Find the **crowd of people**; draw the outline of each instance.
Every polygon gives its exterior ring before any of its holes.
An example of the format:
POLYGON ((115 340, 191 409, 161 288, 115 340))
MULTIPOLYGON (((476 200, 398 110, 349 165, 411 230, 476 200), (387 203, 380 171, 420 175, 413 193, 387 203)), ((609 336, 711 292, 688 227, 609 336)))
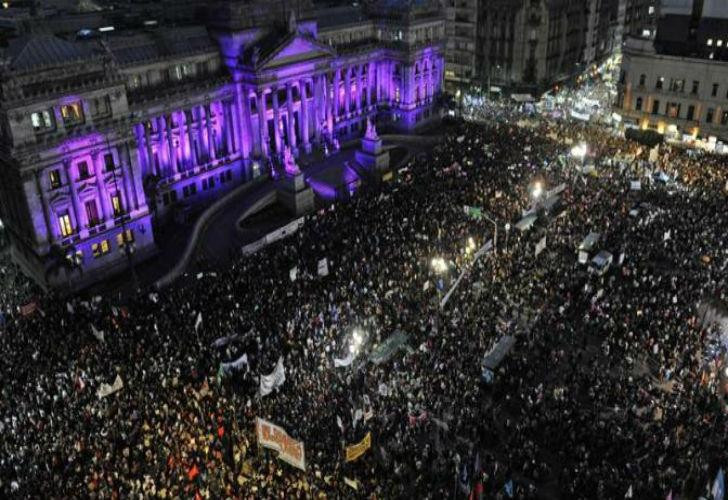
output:
POLYGON ((484 498, 707 498, 718 469, 726 466, 728 427, 720 376, 724 350, 706 352, 707 339, 720 334, 700 321, 696 306, 701 299, 725 301, 728 255, 723 228, 728 224, 727 159, 663 147, 656 162, 646 162, 650 151, 594 126, 539 120, 517 125, 516 117, 499 115, 488 123, 451 123, 440 145, 401 169, 396 179, 311 215, 296 234, 237 261, 230 267, 187 275, 166 289, 145 291, 122 305, 106 297, 38 297, 38 309, 21 314, 20 303, 3 294, 7 314, 0 334, 3 356, 0 407, 0 489, 5 497, 66 498, 442 498, 472 495, 484 498), (260 447, 254 430, 257 416, 273 423, 305 445, 305 472, 277 459, 275 452, 260 447), (577 245, 591 230, 601 234, 600 247, 616 255, 612 268, 601 277, 577 261, 577 245), (481 359, 506 334, 517 340, 488 384, 482 380, 481 359), (565 184, 558 203, 545 213, 531 194, 536 182, 548 189, 565 184), (403 332, 408 343, 379 364, 368 359, 390 336, 403 332), (286 380, 269 394, 261 396, 259 376, 271 373, 282 358, 286 380), (570 144, 588 143, 589 175, 569 153, 570 144), (371 447, 354 461, 345 461, 345 448, 371 435, 371 447), (539 214, 534 226, 521 232, 514 225, 530 207, 539 214), (101 398, 99 388, 120 379, 123 386, 101 398), (476 259, 474 250, 493 239, 494 250, 476 259), (669 185, 651 180, 658 169, 676 181, 669 185), (220 366, 244 356, 247 361, 224 371, 220 366), (462 207, 478 207, 487 217, 471 216, 462 207), (444 268, 433 268, 433 258, 447 262, 444 268), (642 179, 641 190, 630 189, 635 178, 642 179), (545 240, 547 246, 536 256, 535 247, 545 240), (329 275, 318 271, 325 258, 329 275), (501 228, 496 239, 491 219, 501 228))

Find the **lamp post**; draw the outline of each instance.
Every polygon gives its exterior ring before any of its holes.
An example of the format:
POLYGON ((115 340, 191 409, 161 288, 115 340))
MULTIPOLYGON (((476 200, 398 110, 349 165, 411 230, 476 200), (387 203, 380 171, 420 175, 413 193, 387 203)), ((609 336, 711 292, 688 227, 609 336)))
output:
POLYGON ((505 251, 507 254, 508 250, 508 238, 509 232, 511 228, 511 224, 510 223, 506 223, 505 228, 506 234, 505 251))

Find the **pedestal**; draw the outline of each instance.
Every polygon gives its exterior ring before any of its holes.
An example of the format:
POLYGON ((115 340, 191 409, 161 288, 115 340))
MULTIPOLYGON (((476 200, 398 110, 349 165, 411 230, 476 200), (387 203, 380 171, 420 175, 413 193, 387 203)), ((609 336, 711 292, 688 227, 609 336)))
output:
POLYGON ((287 175, 278 181, 276 188, 277 200, 296 216, 314 211, 314 195, 313 191, 306 183, 303 174, 300 173, 295 175, 287 175))
POLYGON ((356 150, 355 155, 356 161, 365 168, 380 172, 389 168, 389 163, 390 159, 389 155, 389 151, 383 150, 382 145, 382 140, 378 138, 374 139, 365 138, 362 139, 361 146, 361 150, 356 150))

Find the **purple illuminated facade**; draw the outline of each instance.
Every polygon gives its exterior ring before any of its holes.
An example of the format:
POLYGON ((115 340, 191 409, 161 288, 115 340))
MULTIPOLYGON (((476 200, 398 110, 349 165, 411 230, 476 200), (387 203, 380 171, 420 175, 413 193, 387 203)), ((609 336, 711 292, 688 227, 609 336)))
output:
POLYGON ((280 162, 286 147, 296 156, 333 149, 338 142, 362 136, 368 118, 384 129, 410 132, 439 118, 435 103, 443 81, 442 39, 445 25, 437 8, 421 8, 417 13, 385 11, 372 15, 350 8, 316 12, 308 10, 291 11, 284 4, 224 2, 215 9, 207 27, 191 27, 145 33, 118 34, 100 42, 71 43, 49 35, 13 41, 4 59, 0 113, 3 149, 1 213, 11 239, 13 256, 37 281, 48 286, 81 286, 121 271, 155 252, 154 227, 185 207, 220 196, 221 192, 268 172, 271 165, 280 162), (286 12, 287 20, 269 19, 270 12, 286 12))

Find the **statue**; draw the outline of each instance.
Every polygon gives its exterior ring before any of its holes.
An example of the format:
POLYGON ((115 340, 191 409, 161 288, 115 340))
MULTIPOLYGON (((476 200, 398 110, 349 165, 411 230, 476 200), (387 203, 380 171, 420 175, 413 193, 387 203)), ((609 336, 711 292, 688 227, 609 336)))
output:
POLYGON ((368 117, 367 119, 367 126, 365 134, 365 139, 372 140, 378 140, 378 137, 375 125, 372 122, 368 117))
POLYGON ((283 153, 284 170, 286 174, 293 176, 297 175, 301 173, 299 168, 294 159, 289 146, 285 146, 283 153))

